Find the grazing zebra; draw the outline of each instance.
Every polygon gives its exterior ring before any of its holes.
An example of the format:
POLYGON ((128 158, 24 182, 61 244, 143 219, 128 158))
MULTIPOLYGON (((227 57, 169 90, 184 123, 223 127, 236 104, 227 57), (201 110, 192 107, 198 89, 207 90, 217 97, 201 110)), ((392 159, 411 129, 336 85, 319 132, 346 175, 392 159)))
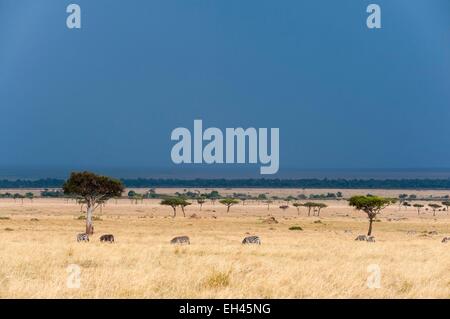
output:
POLYGON ((445 237, 442 239, 442 243, 450 243, 450 237, 445 237))
POLYGON ((243 239, 242 244, 256 244, 261 245, 261 241, 259 237, 257 236, 248 236, 243 239))
POLYGON ((100 241, 103 242, 115 243, 114 242, 114 236, 111 234, 105 234, 100 237, 100 241))
POLYGON ((189 245, 190 244, 190 240, 188 236, 181 236, 173 238, 170 242, 172 244, 185 244, 189 245))
POLYGON ((89 242, 89 238, 88 234, 84 233, 80 233, 82 234, 78 234, 77 237, 77 242, 89 242))
POLYGON ((355 238, 355 241, 360 241, 375 242, 375 237, 372 236, 360 235, 355 238))

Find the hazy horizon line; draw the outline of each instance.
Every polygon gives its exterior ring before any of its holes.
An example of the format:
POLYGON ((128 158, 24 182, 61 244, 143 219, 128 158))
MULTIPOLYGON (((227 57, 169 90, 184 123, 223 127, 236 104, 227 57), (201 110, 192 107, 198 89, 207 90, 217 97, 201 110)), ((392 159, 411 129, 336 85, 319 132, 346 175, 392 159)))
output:
POLYGON ((260 175, 254 167, 214 167, 210 166, 194 167, 189 168, 180 166, 170 167, 135 167, 131 168, 121 167, 95 167, 91 166, 65 167, 61 166, 45 167, 16 166, 14 167, 0 167, 0 179, 8 180, 21 179, 43 179, 48 178, 63 179, 67 178, 72 171, 82 171, 86 170, 118 178, 131 179, 197 179, 308 179, 312 178, 323 179, 439 179, 443 179, 450 178, 450 168, 282 168, 279 173, 271 176, 260 175))

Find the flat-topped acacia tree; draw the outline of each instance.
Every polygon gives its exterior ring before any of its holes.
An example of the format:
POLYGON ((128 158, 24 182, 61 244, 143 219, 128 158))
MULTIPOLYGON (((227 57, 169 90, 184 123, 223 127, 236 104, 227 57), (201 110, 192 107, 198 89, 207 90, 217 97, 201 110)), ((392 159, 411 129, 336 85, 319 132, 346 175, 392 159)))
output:
POLYGON ((173 217, 176 217, 176 208, 179 206, 181 206, 184 216, 185 216, 184 207, 185 207, 191 204, 184 199, 185 198, 177 197, 169 197, 164 199, 159 203, 162 205, 168 206, 172 207, 173 211, 173 217))
POLYGON ((436 210, 442 207, 441 205, 434 203, 429 204, 427 205, 432 208, 433 212, 433 216, 436 216, 436 210))
POLYGON ((221 200, 220 199, 220 203, 226 206, 227 206, 227 214, 229 211, 231 206, 236 204, 239 203, 239 200, 232 198, 225 198, 221 200))
POLYGON ((450 205, 450 201, 447 200, 440 203, 443 205, 446 206, 447 215, 449 213, 448 210, 450 205))
POLYGON ((300 214, 299 208, 305 205, 301 204, 303 203, 293 203, 293 206, 296 207, 298 215, 300 214))
POLYGON ((185 207, 189 206, 190 205, 192 204, 184 199, 182 199, 181 203, 180 201, 180 206, 182 210, 184 218, 185 216, 186 218, 185 211, 185 207))
POLYGON ((63 185, 64 194, 67 195, 72 196, 82 201, 87 206, 86 225, 86 234, 92 235, 94 231, 92 218, 94 210, 111 198, 120 196, 124 190, 124 187, 121 181, 106 176, 102 176, 89 172, 84 172, 75 172, 71 173, 70 177, 63 185))
POLYGON ((200 209, 201 211, 202 209, 202 205, 206 202, 205 198, 201 197, 203 198, 198 198, 197 201, 198 205, 199 203, 200 209))
POLYGON ((317 204, 313 202, 307 202, 302 205, 308 209, 308 216, 310 216, 311 209, 315 208, 317 204))
POLYGON ((359 210, 360 210, 366 213, 369 219, 369 227, 367 236, 371 236, 372 232, 372 225, 373 221, 377 215, 381 212, 381 210, 385 208, 396 201, 395 199, 379 197, 380 196, 354 196, 349 199, 349 205, 354 207, 359 210))
POLYGON ((317 212, 317 216, 320 216, 320 213, 321 209, 324 209, 328 207, 329 206, 323 203, 316 203, 315 208, 314 206, 314 211, 317 212))
POLYGON ((417 204, 417 203, 412 206, 415 207, 417 210, 417 214, 420 215, 420 210, 425 206, 422 204, 417 204))

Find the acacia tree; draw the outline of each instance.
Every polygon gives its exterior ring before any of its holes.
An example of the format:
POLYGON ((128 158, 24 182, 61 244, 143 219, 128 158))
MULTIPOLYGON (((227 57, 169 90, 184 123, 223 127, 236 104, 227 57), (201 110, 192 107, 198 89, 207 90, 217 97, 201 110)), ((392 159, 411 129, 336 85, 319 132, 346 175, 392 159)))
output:
POLYGON ((25 196, 18 193, 14 194, 13 197, 15 202, 18 198, 19 199, 21 200, 21 204, 23 204, 25 196))
POLYGON ((406 209, 412 205, 408 202, 404 201, 402 204, 405 208, 405 210, 408 210, 406 209))
POLYGON ((173 217, 176 217, 176 210, 177 206, 181 206, 184 216, 184 207, 190 204, 185 199, 177 197, 171 197, 163 199, 160 203, 162 205, 164 205, 172 207, 173 211, 173 217))
POLYGON ((446 206, 446 209, 448 215, 448 210, 450 205, 450 201, 444 201, 440 203, 445 206, 446 206))
POLYGON ((212 204, 215 205, 216 200, 217 200, 221 197, 218 191, 214 190, 212 191, 208 194, 206 194, 206 197, 211 200, 212 204))
POLYGON ((104 176, 97 175, 93 173, 84 171, 86 172, 75 172, 71 173, 70 178, 63 184, 63 190, 65 195, 72 196, 76 198, 85 204, 87 208, 86 223, 86 234, 92 235, 94 232, 92 217, 95 210, 97 208, 110 198, 120 196, 124 190, 124 186, 119 180, 104 176))
POLYGON ((402 207, 404 200, 405 202, 408 197, 408 194, 401 194, 398 196, 399 202, 399 210, 401 210, 401 205, 402 207))
POLYGON ((316 203, 312 202, 307 202, 304 204, 302 205, 308 209, 308 216, 310 216, 311 208, 312 210, 315 206, 316 208, 316 203))
POLYGON ((321 203, 315 203, 314 211, 317 212, 317 216, 320 216, 320 212, 322 208, 323 209, 329 206, 325 205, 327 204, 321 203))
POLYGON ((197 202, 200 206, 200 210, 202 210, 202 205, 207 201, 203 198, 199 198, 198 200, 197 198, 197 202))
POLYGON ((368 236, 371 236, 372 232, 372 223, 375 218, 381 211, 383 209, 395 202, 395 199, 386 198, 375 196, 354 196, 349 199, 349 205, 354 207, 357 209, 362 211, 366 213, 369 219, 369 223, 368 236))
POLYGON ((191 203, 183 199, 181 199, 180 202, 180 204, 179 204, 182 210, 184 218, 186 216, 185 213, 185 207, 189 205, 191 205, 191 203))
POLYGON ((225 198, 219 201, 219 202, 224 205, 227 206, 227 214, 229 211, 231 206, 236 204, 240 202, 236 199, 230 198, 225 198))
POLYGON ((270 204, 274 202, 271 200, 266 200, 265 202, 267 205, 267 210, 270 210, 270 204))
MULTIPOLYGON (((138 194, 133 190, 130 190, 127 195, 127 196, 130 200, 132 204, 135 199, 135 196, 138 194)), ((137 202, 136 203, 137 205, 137 202)))
POLYGON ((296 207, 298 214, 299 216, 300 212, 299 208, 305 205, 301 204, 302 203, 293 203, 293 206, 296 207))
POLYGON ((413 207, 415 207, 417 210, 418 215, 420 215, 420 210, 425 206, 421 204, 414 204, 413 207))
POLYGON ((32 203, 33 202, 34 196, 35 195, 31 192, 27 192, 25 195, 25 198, 29 199, 32 203))
POLYGON ((436 216, 436 210, 442 207, 442 206, 438 204, 432 203, 433 204, 428 204, 428 206, 432 208, 433 212, 433 216, 436 216))

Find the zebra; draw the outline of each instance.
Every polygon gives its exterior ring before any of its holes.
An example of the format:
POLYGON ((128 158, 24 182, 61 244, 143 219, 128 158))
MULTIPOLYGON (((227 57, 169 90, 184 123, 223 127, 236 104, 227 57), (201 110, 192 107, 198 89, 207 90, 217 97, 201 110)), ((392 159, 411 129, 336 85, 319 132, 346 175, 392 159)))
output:
POLYGON ((169 242, 172 244, 185 244, 190 245, 190 240, 188 236, 177 236, 179 237, 175 237, 169 242))
POLYGON ((115 243, 114 242, 114 236, 111 234, 105 234, 100 237, 100 241, 103 242, 115 243))
POLYGON ((248 236, 243 239, 242 244, 256 244, 261 245, 261 241, 259 237, 257 236, 248 236))
POLYGON ((450 243, 450 237, 445 237, 442 239, 442 243, 450 243))
POLYGON ((360 235, 355 238, 355 241, 360 241, 375 242, 375 237, 373 236, 360 235))
POLYGON ((82 234, 78 234, 77 237, 77 242, 89 242, 89 238, 88 234, 84 233, 80 233, 82 234))

